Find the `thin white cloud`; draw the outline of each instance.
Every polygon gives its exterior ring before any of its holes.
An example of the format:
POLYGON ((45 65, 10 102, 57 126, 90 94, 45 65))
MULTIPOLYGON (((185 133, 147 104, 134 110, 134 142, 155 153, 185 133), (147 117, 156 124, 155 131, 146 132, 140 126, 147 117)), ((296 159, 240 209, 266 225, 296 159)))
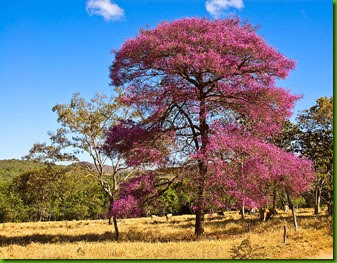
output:
POLYGON ((305 10, 302 10, 300 11, 303 16, 306 17, 307 17, 305 10))
POLYGON ((118 6, 118 5, 113 2, 109 0, 88 0, 86 4, 86 9, 89 15, 97 15, 101 16, 107 21, 113 21, 122 19, 124 16, 124 10, 118 6))
POLYGON ((222 15, 224 10, 226 10, 230 8, 242 9, 244 6, 243 0, 207 0, 205 4, 206 8, 206 9, 213 17, 218 18, 222 15))

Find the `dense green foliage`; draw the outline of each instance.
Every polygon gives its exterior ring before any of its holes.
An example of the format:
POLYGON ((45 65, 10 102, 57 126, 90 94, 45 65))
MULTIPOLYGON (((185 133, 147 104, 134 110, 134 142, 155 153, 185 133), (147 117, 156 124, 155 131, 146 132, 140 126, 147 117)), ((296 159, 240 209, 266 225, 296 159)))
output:
POLYGON ((299 140, 300 148, 300 152, 314 163, 316 174, 316 179, 314 188, 316 201, 315 213, 319 213, 320 209, 320 198, 322 197, 323 203, 327 203, 329 207, 329 213, 332 214, 333 192, 333 97, 322 97, 316 100, 316 104, 309 109, 302 112, 297 119, 301 133, 299 140))
POLYGON ((333 98, 323 97, 316 100, 316 104, 308 109, 301 112, 297 117, 297 124, 290 121, 285 122, 282 131, 277 137, 273 138, 273 143, 282 148, 290 152, 295 152, 304 156, 312 161, 314 165, 316 177, 315 183, 311 190, 304 194, 302 200, 297 202, 300 205, 310 207, 316 206, 316 213, 319 213, 320 202, 325 205, 325 204, 332 205, 333 191, 333 98))
POLYGON ((43 168, 32 170, 13 177, 11 181, 2 181, 0 185, 0 222, 5 222, 12 221, 16 222, 27 221, 66 220, 95 219, 106 215, 107 199, 102 192, 100 186, 97 182, 93 182, 90 177, 86 177, 84 171, 75 166, 62 166, 50 165, 43 168))
MULTIPOLYGON (((38 162, 15 160, 0 160, 1 179, 0 184, 0 222, 22 222, 29 221, 70 220, 93 219, 106 217, 109 204, 109 200, 101 188, 100 184, 87 175, 87 170, 80 165, 74 165, 64 166, 48 164, 48 165, 38 162)), ((189 205, 191 197, 189 196, 187 184, 182 183, 176 183, 171 186, 155 203, 149 206, 148 214, 162 214, 166 213, 181 214, 185 214, 190 212, 189 205)))
POLYGON ((36 169, 39 169, 45 167, 44 163, 40 162, 32 161, 25 161, 13 159, 9 160, 0 160, 0 181, 2 182, 7 181, 11 181, 14 177, 23 173, 29 171, 36 169))
POLYGON ((181 214, 190 214, 191 212, 189 205, 192 201, 192 196, 188 189, 187 184, 183 182, 178 182, 173 184, 154 202, 148 207, 148 214, 163 215, 166 213, 171 213, 176 215, 181 214))

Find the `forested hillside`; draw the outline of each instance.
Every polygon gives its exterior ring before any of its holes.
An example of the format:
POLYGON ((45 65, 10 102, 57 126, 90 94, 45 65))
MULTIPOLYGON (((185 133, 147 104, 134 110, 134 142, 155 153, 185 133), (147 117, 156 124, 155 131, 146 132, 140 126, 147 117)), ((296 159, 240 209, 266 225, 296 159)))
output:
POLYGON ((8 160, 0 160, 0 178, 1 182, 11 180, 16 176, 29 171, 42 168, 45 166, 44 163, 40 162, 32 161, 27 161, 12 159, 8 160))

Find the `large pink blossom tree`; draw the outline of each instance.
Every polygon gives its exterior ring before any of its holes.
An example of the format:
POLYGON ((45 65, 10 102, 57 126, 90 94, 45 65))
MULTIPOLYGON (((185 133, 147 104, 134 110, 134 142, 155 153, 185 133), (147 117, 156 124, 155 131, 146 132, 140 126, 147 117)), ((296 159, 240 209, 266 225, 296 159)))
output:
POLYGON ((197 18, 187 18, 169 22, 164 22, 150 30, 141 30, 135 38, 128 39, 119 50, 115 51, 115 58, 110 69, 111 84, 120 88, 123 93, 121 101, 141 114, 133 127, 112 130, 107 137, 106 150, 119 146, 131 163, 161 163, 170 161, 187 167, 185 177, 189 179, 195 199, 193 206, 196 214, 195 235, 203 234, 203 214, 210 205, 222 206, 223 196, 231 196, 240 205, 252 206, 264 204, 269 193, 276 187, 284 189, 292 194, 297 194, 306 189, 312 180, 310 163, 267 143, 268 138, 278 133, 284 121, 291 116, 294 103, 300 98, 283 88, 276 87, 275 82, 277 78, 286 78, 295 65, 294 61, 287 58, 265 42, 256 32, 255 28, 249 24, 244 24, 235 18, 211 21, 197 18), (174 147, 170 143, 160 149, 156 140, 161 137, 168 141, 174 141, 174 147), (149 145, 157 146, 149 150, 149 145), (150 141, 148 135, 156 141, 150 141), (130 135, 138 132, 139 136, 130 135))

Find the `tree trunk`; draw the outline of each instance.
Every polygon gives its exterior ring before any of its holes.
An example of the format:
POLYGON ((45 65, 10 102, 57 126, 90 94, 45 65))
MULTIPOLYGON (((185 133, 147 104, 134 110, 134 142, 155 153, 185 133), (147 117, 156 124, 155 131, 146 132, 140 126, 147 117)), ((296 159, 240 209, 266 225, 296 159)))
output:
POLYGON ((283 195, 283 193, 280 193, 279 195, 282 207, 282 210, 286 211, 286 205, 283 195))
POLYGON ((245 219, 245 210, 244 205, 242 205, 241 210, 241 219, 245 219))
POLYGON ((113 217, 113 220, 115 232, 115 240, 118 241, 119 237, 119 231, 117 222, 117 218, 115 217, 113 217))
MULTIPOLYGON (((110 187, 108 183, 102 180, 101 179, 100 183, 104 191, 108 194, 110 201, 110 205, 109 209, 112 209, 114 203, 114 199, 113 192, 112 192, 110 187)), ((108 224, 110 225, 114 224, 115 234, 115 239, 118 240, 119 236, 118 224, 117 223, 117 218, 110 215, 110 211, 109 210, 108 217, 108 224)), ((116 186, 117 185, 114 185, 114 189, 116 186)))
MULTIPOLYGON (((100 180, 100 185, 101 183, 102 188, 104 191, 109 197, 110 201, 109 211, 110 213, 110 208, 111 210, 114 202, 113 192, 111 190, 110 185, 106 182, 102 180, 100 180)), ((109 212, 108 215, 108 224, 111 225, 112 225, 113 218, 110 214, 109 212)))
POLYGON ((273 193, 273 210, 276 211, 276 190, 274 190, 273 193))
MULTIPOLYGON (((119 231, 117 222, 117 218, 114 216, 109 216, 109 225, 111 225, 112 224, 111 219, 113 222, 115 233, 115 240, 117 241, 119 237, 119 231)), ((112 194, 110 197, 110 210, 113 207, 114 201, 112 194)))
POLYGON ((321 191, 320 187, 317 187, 315 193, 315 214, 319 214, 321 210, 320 206, 321 196, 321 191))
POLYGON ((333 214, 333 191, 329 191, 329 195, 328 208, 328 212, 329 216, 332 216, 333 214))
POLYGON ((199 161, 199 174, 200 178, 198 195, 196 204, 197 206, 196 214, 195 229, 195 235, 199 236, 203 234, 204 232, 203 224, 204 220, 204 208, 203 199, 204 185, 204 181, 205 175, 207 171, 207 168, 202 161, 199 161))
POLYGON ((330 202, 328 204, 328 215, 331 216, 333 215, 333 204, 334 203, 330 202))
POLYGON ((203 234, 204 233, 203 222, 203 210, 199 208, 196 210, 196 214, 195 231, 195 235, 199 236, 203 234))
MULTIPOLYGON (((203 223, 204 219, 204 190, 205 178, 207 174, 207 162, 201 159, 198 161, 199 173, 199 185, 198 194, 196 202, 197 208, 196 212, 195 231, 195 235, 199 236, 204 233, 203 223)), ((201 142, 202 144, 200 149, 203 154, 208 144, 208 126, 206 120, 205 95, 202 88, 200 88, 200 109, 199 113, 200 129, 201 142)))
POLYGON ((293 205, 292 201, 288 192, 287 193, 287 197, 289 206, 292 212, 293 220, 293 222, 295 229, 296 232, 298 229, 297 219, 296 214, 295 206, 293 205))

